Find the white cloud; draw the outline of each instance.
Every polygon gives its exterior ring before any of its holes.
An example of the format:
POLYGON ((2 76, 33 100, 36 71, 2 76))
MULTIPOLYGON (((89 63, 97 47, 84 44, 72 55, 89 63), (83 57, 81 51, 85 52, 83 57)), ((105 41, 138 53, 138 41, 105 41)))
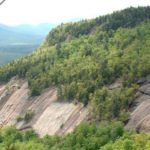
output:
POLYGON ((7 0, 2 4, 4 5, 0 5, 0 23, 2 23, 12 25, 28 23, 31 24, 38 24, 44 22, 58 23, 67 21, 73 18, 92 18, 118 10, 132 6, 145 6, 150 5, 150 1, 148 0, 7 0))

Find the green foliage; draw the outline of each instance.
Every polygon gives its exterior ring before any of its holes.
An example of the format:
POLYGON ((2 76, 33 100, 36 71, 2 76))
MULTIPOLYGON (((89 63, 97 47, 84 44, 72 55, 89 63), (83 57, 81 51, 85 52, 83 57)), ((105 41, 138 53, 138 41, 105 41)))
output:
MULTIPOLYGON (((131 7, 122 11, 118 11, 113 13, 114 14, 102 16, 92 20, 84 20, 78 23, 69 24, 57 27, 58 28, 53 29, 47 37, 46 40, 46 44, 51 46, 57 44, 55 43, 63 42, 66 40, 71 39, 75 37, 79 37, 83 35, 86 35, 92 32, 95 28, 95 27, 100 26, 101 28, 99 29, 107 32, 112 29, 112 30, 116 30, 121 27, 125 28, 134 27, 138 25, 143 21, 150 19, 150 7, 138 7, 138 9, 131 7)), ((102 34, 101 36, 100 35, 102 41, 102 34)), ((107 43, 105 46, 107 47, 107 43)))
POLYGON ((13 127, 9 127, 1 129, 0 130, 0 135, 1 139, 0 144, 0 149, 5 150, 149 150, 150 148, 150 134, 146 134, 145 132, 138 134, 134 132, 128 131, 123 128, 123 123, 119 122, 102 122, 100 126, 92 125, 84 121, 81 125, 75 128, 74 132, 71 133, 67 135, 61 137, 56 135, 52 136, 47 135, 42 138, 39 138, 37 134, 32 130, 29 130, 24 133, 18 131, 13 127))
POLYGON ((24 135, 24 137, 23 137, 25 141, 29 141, 33 139, 37 139, 38 137, 38 136, 35 132, 34 130, 27 130, 24 135))
MULTIPOLYGON (((9 149, 12 147, 15 147, 12 145, 16 142, 21 142, 22 140, 22 136, 21 132, 18 131, 14 128, 16 127, 11 126, 13 127, 7 127, 0 131, 1 135, 0 138, 1 136, 1 144, 0 145, 4 146, 9 149)), ((1 150, 1 146, 0 148, 1 150)))
POLYGON ((109 120, 114 118, 118 118, 119 120, 124 121, 128 120, 128 113, 127 111, 129 106, 133 100, 134 98, 134 94, 137 89, 137 86, 133 85, 132 87, 128 88, 126 88, 110 90, 107 88, 103 88, 95 91, 95 93, 91 95, 92 110, 96 115, 96 120, 109 120))
MULTIPOLYGON (((42 90, 51 86, 56 86, 58 89, 58 101, 63 99, 69 101, 73 100, 77 103, 82 101, 86 106, 89 102, 91 108, 90 109, 94 114, 95 118, 93 119, 100 121, 100 126, 98 126, 84 122, 74 130, 74 132, 62 137, 56 135, 52 136, 47 135, 40 139, 36 133, 33 130, 24 132, 24 134, 12 127, 8 127, 0 130, 0 149, 5 150, 150 150, 150 134, 142 133, 138 134, 134 132, 128 131, 123 128, 123 123, 118 121, 127 122, 129 114, 128 109, 134 98, 134 94, 138 87, 136 83, 139 77, 147 76, 150 72, 150 7, 145 7, 131 8, 133 7, 112 14, 96 18, 97 19, 87 20, 72 24, 67 24, 59 26, 51 31, 42 45, 34 52, 22 58, 9 63, 0 67, 0 81, 8 81, 12 76, 26 77, 30 88, 30 92, 32 96, 41 94, 42 90), (119 79, 123 82, 122 83, 119 88, 110 89, 109 85, 119 79)), ((27 112, 24 117, 25 122, 29 121, 34 117, 34 112, 27 112)), ((21 118, 17 118, 18 122, 21 118)), ((60 128, 64 128, 62 124, 60 128)))
POLYGON ((24 117, 25 122, 29 122, 33 117, 34 116, 34 112, 32 111, 30 111, 26 113, 24 117))
POLYGON ((20 59, 13 61, 6 65, 0 67, 0 81, 8 81, 12 76, 27 77, 31 95, 34 96, 41 94, 42 90, 48 87, 53 86, 58 87, 58 99, 69 101, 75 100, 76 103, 81 102, 85 104, 92 103, 92 110, 95 114, 97 120, 110 120, 117 119, 123 121, 128 120, 129 113, 128 112, 128 108, 134 98, 133 96, 137 88, 136 83, 139 77, 143 77, 150 74, 150 53, 149 49, 150 45, 150 7, 144 7, 132 8, 133 7, 91 20, 82 21, 72 24, 67 24, 59 26, 51 31, 41 46, 34 52, 20 59), (113 90, 109 90, 109 85, 119 79, 123 82, 120 89, 113 90))
POLYGON ((22 57, 23 56, 28 54, 32 52, 39 46, 38 44, 34 45, 30 45, 32 44, 28 45, 0 45, 0 65, 6 64, 11 61, 22 57))
POLYGON ((57 88, 57 99, 60 100, 63 98, 63 92, 62 85, 58 85, 57 88))
POLYGON ((15 121, 19 122, 24 120, 27 124, 34 116, 34 112, 33 111, 30 111, 26 112, 27 113, 23 116, 25 117, 19 116, 15 119, 17 120, 15 121))
POLYGON ((16 119, 17 122, 19 122, 23 120, 24 118, 20 116, 19 115, 16 119))
POLYGON ((64 124, 61 124, 60 128, 61 130, 64 126, 64 124))

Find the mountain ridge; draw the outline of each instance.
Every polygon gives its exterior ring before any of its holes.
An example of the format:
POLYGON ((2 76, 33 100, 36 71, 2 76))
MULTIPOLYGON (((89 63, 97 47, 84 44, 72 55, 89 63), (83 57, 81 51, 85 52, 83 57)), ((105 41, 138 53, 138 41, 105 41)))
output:
POLYGON ((62 24, 52 30, 37 50, 30 54, 0 67, 0 81, 4 83, 0 83, 0 120, 3 127, 0 131, 0 148, 7 149, 24 150, 59 150, 131 150, 150 150, 150 144, 150 113, 149 109, 150 101, 150 34, 150 6, 133 8, 132 7, 90 20, 83 20, 79 22, 66 24, 62 24), (7 125, 16 125, 17 129, 22 130, 21 132, 12 127, 4 127, 7 125), (39 138, 35 131, 40 135, 45 137, 39 138), (55 136, 46 135, 46 133, 50 134, 55 136), (56 135, 59 134, 64 136, 56 135))

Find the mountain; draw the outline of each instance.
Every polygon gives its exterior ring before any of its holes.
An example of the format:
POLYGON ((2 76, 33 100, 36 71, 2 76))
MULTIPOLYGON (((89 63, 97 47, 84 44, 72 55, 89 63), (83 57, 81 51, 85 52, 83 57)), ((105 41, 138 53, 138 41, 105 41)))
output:
POLYGON ((51 29, 57 26, 56 24, 44 23, 45 24, 40 24, 36 26, 25 24, 17 26, 9 26, 1 24, 0 25, 0 65, 5 64, 6 64, 10 61, 21 57, 35 50, 42 42, 46 35, 47 34, 48 34, 51 29))
POLYGON ((2 127, 7 126, 12 124, 16 124, 17 129, 23 130, 26 129, 31 129, 33 128, 39 135, 43 137, 44 135, 49 134, 53 135, 56 134, 61 134, 61 135, 69 133, 78 125, 85 119, 88 113, 86 107, 85 109, 83 104, 79 104, 75 105, 72 103, 54 103, 57 99, 57 89, 55 88, 50 88, 45 91, 38 97, 30 97, 29 92, 28 84, 26 80, 22 79, 13 78, 7 85, 8 86, 4 85, 0 86, 0 125, 2 127), (34 117, 31 122, 29 118, 26 121, 25 116, 29 113, 31 113, 34 117), (11 104, 11 109, 10 107, 8 111, 6 108, 10 106, 11 104), (63 125, 63 127, 60 126, 63 125))
MULTIPOLYGON (((10 26, 2 24, 0 24, 0 46, 5 45, 23 45, 28 44, 37 45, 41 44, 41 43, 44 39, 46 35, 50 32, 50 30, 59 25, 60 24, 46 23, 41 23, 43 24, 33 25, 27 24, 23 24, 15 26, 10 26)), ((81 20, 80 18, 75 18, 68 21, 66 22, 75 22, 81 20)))
MULTIPOLYGON (((60 24, 47 23, 43 23, 38 25, 22 24, 17 26, 11 26, 0 24, 0 65, 5 64, 6 64, 12 60, 14 60, 30 53, 34 51, 42 42, 51 29, 55 27, 60 24)), ((73 22, 81 20, 80 18, 75 18, 68 21, 66 22, 73 22)))
POLYGON ((12 30, 19 33, 24 34, 26 34, 31 35, 29 34, 33 35, 37 35, 46 36, 52 28, 56 27, 58 24, 43 23, 42 24, 36 25, 35 26, 28 24, 23 24, 16 26, 12 26, 12 30))
POLYGON ((57 26, 57 24, 54 24, 47 23, 43 24, 40 24, 36 26, 25 24, 20 25, 16 26, 8 26, 1 24, 0 25, 0 42, 1 40, 0 45, 12 45, 17 43, 20 44, 40 44, 45 37, 51 29, 57 26))
POLYGON ((150 67, 150 6, 134 8, 132 7, 90 20, 84 20, 74 23, 62 24, 51 30, 37 50, 30 54, 0 67, 0 79, 1 83, 0 90, 0 100, 1 104, 0 113, 0 118, 1 126, 14 125, 19 129, 24 131, 23 133, 11 127, 1 129, 2 134, 0 148, 21 150, 22 146, 26 150, 28 149, 51 150, 59 149, 64 150, 101 150, 150 150, 150 134, 141 130, 150 131, 149 102, 150 87, 149 83, 150 67), (56 134, 64 136, 53 135, 55 136, 44 135, 47 133, 51 135, 56 134), (39 139, 37 133, 44 137, 39 139), (10 139, 9 144, 6 139, 10 139), (75 128, 76 124, 80 126, 75 128), (86 122, 81 123, 84 119, 86 122), (27 129, 34 129, 36 133, 32 130, 27 129), (73 131, 71 134, 66 134, 73 131))

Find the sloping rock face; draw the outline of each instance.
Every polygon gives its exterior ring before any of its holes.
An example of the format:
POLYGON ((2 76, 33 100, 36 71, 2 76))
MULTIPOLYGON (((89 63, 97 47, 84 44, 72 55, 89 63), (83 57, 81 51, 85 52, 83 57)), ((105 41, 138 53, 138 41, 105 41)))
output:
POLYGON ((78 125, 84 120, 86 119, 88 113, 87 109, 82 105, 84 104, 79 104, 75 105, 71 103, 60 103, 56 101, 57 99, 57 89, 55 88, 50 88, 45 90, 40 96, 34 97, 30 97, 29 94, 29 90, 28 85, 26 81, 22 79, 16 80, 18 79, 12 79, 7 85, 3 84, 0 85, 0 127, 2 127, 10 125, 16 125, 17 128, 21 130, 32 129, 32 128, 41 136, 43 136, 47 134, 53 135, 54 134, 61 134, 59 135, 65 134, 70 132, 78 125), (32 117, 28 122, 24 119, 26 114, 30 112, 32 112, 32 117), (17 121, 18 117, 23 118, 21 119, 17 121))
POLYGON ((136 97, 131 107, 131 112, 130 119, 127 125, 125 126, 128 128, 134 128, 139 131, 143 130, 148 131, 150 131, 150 76, 149 76, 145 78, 141 78, 138 82, 139 86, 139 89, 137 93, 136 92, 136 97))

